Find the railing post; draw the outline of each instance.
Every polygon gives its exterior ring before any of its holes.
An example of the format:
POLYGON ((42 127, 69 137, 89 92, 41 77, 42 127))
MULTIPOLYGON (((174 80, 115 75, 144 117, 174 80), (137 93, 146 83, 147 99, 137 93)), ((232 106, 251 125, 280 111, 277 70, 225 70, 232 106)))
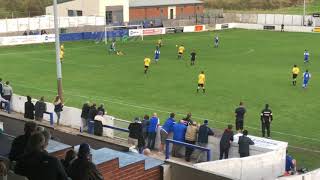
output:
POLYGON ((53 113, 49 113, 50 117, 50 124, 52 127, 54 123, 53 120, 53 113))
POLYGON ((166 157, 165 159, 169 159, 169 155, 170 151, 169 152, 170 146, 169 148, 170 144, 168 138, 166 141, 166 155, 165 153, 166 157))
POLYGON ((208 149, 207 154, 207 161, 210 161, 211 159, 211 151, 212 150, 208 149))

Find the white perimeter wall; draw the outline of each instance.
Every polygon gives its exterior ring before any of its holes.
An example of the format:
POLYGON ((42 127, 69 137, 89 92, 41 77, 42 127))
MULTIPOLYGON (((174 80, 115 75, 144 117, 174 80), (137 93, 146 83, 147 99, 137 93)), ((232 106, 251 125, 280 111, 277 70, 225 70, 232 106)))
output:
POLYGON ((290 176, 278 178, 277 180, 320 180, 320 169, 318 169, 313 171, 312 171, 308 173, 302 175, 290 176))

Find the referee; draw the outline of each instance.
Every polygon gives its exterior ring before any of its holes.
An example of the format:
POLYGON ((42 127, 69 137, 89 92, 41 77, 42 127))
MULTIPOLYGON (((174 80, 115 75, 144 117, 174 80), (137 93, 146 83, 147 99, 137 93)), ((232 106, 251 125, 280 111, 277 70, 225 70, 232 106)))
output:
POLYGON ((265 130, 267 130, 267 138, 270 139, 270 126, 271 122, 273 119, 272 113, 271 109, 270 109, 268 104, 266 104, 264 109, 262 110, 261 115, 262 131, 262 137, 265 137, 265 130))

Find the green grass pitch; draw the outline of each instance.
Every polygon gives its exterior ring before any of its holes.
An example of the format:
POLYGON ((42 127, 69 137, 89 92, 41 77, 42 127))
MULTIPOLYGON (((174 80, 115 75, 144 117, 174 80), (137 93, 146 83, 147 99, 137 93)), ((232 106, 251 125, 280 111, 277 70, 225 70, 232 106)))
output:
MULTIPOLYGON (((157 112, 163 122, 171 111, 178 113, 177 119, 181 118, 188 112, 192 112, 194 120, 201 122, 205 119, 209 119, 210 126, 221 129, 225 128, 228 123, 234 124, 234 110, 240 101, 244 102, 247 109, 245 125, 250 134, 261 135, 259 114, 265 103, 269 103, 273 111, 274 119, 272 126, 272 138, 289 142, 291 152, 295 157, 300 165, 313 168, 320 166, 320 141, 319 137, 320 127, 319 115, 320 83, 320 53, 319 48, 320 36, 317 34, 238 30, 217 31, 220 38, 220 48, 213 48, 213 41, 214 33, 210 32, 166 35, 162 37, 164 45, 161 49, 161 56, 158 64, 151 63, 148 75, 143 74, 143 60, 146 55, 153 59, 153 54, 158 36, 146 37, 144 41, 129 41, 125 43, 117 43, 117 48, 127 54, 123 56, 108 55, 107 48, 105 44, 97 44, 91 41, 71 42, 65 42, 65 59, 63 65, 63 81, 65 98, 67 106, 81 107, 82 103, 88 100, 106 104, 108 113, 122 119, 130 120, 134 117, 157 112), (301 86, 302 82, 301 73, 296 87, 291 86, 291 69, 293 64, 297 64, 303 72, 306 68, 303 62, 303 55, 304 49, 309 49, 311 56, 311 64, 307 67, 312 75, 308 89, 303 90, 301 86), (205 71, 207 79, 206 94, 196 93, 197 77, 201 70, 205 71), (182 61, 177 60, 176 44, 184 44, 186 49, 185 55, 182 61), (193 48, 197 51, 196 66, 190 66, 189 54, 193 48)), ((54 44, 7 47, 0 48, 0 76, 5 80, 10 80, 16 94, 29 95, 35 98, 45 95, 47 101, 52 101, 56 93, 56 73, 54 44)))

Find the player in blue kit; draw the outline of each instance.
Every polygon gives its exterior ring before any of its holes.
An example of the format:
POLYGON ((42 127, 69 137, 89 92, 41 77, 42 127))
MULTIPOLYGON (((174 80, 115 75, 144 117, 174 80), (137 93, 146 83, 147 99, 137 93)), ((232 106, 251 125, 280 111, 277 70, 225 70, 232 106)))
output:
POLYGON ((158 63, 160 56, 160 50, 158 46, 157 45, 154 56, 155 63, 158 63))
POLYGON ((311 77, 311 75, 308 71, 307 69, 303 74, 303 88, 307 88, 308 83, 311 77))
POLYGON ((304 62, 305 64, 309 63, 309 55, 310 55, 308 51, 309 50, 305 50, 304 55, 304 62))

